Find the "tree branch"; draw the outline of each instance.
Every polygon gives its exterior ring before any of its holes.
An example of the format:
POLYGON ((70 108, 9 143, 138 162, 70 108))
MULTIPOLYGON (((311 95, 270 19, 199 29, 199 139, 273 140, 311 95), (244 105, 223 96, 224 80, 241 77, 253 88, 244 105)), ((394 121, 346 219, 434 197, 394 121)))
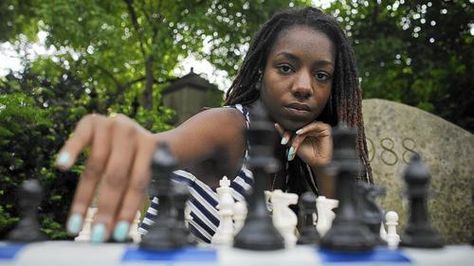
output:
POLYGON ((125 4, 126 2, 128 12, 129 14, 132 25, 137 33, 140 45, 140 48, 143 56, 146 58, 146 54, 145 50, 144 45, 145 40, 143 32, 138 23, 137 15, 133 6, 133 0, 124 0, 125 4))

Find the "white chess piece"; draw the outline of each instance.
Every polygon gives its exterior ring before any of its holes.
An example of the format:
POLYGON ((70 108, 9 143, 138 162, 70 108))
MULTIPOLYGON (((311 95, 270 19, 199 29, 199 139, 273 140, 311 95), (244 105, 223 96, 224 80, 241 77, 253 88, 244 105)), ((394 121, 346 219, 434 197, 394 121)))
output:
POLYGON ((332 224, 333 221, 336 215, 335 214, 332 210, 337 207, 339 202, 338 200, 326 198, 325 196, 318 196, 317 200, 316 198, 316 203, 318 215, 318 219, 316 228, 321 236, 324 236, 327 231, 331 228, 332 224))
POLYGON ((398 247, 400 240, 400 236, 396 233, 396 228, 398 224, 398 218, 399 220, 398 214, 394 211, 388 211, 385 217, 387 227, 387 231, 386 240, 389 248, 391 249, 395 249, 398 247))
POLYGON ((272 217, 273 223, 282 235, 285 241, 285 247, 288 248, 294 247, 297 241, 296 232, 297 221, 298 221, 296 214, 289 208, 289 205, 297 204, 298 199, 298 195, 293 193, 285 193, 280 190, 275 190, 271 193, 271 197, 270 197, 273 209, 273 213, 272 217))
POLYGON ((240 201, 236 201, 234 205, 234 214, 233 218, 234 222, 234 235, 235 235, 239 232, 243 225, 245 221, 247 214, 247 207, 245 202, 240 201))
POLYGON ((97 208, 95 207, 89 207, 87 211, 85 221, 84 219, 84 224, 82 229, 79 233, 77 237, 75 237, 74 241, 88 241, 90 240, 91 228, 92 223, 94 218, 97 211, 97 208))
POLYGON ((133 221, 129 231, 129 235, 132 239, 134 243, 139 243, 141 240, 141 235, 138 230, 139 226, 140 218, 141 214, 138 210, 137 213, 133 221))
POLYGON ((387 233, 385 229, 384 223, 382 221, 381 225, 379 235, 380 233, 380 238, 385 241, 387 241, 387 233))
POLYGON ((211 240, 211 244, 222 245, 231 245, 233 241, 233 236, 234 228, 232 218, 233 216, 234 200, 231 193, 230 182, 225 175, 220 181, 220 186, 216 190, 219 202, 217 207, 219 211, 220 221, 219 225, 214 235, 211 240))

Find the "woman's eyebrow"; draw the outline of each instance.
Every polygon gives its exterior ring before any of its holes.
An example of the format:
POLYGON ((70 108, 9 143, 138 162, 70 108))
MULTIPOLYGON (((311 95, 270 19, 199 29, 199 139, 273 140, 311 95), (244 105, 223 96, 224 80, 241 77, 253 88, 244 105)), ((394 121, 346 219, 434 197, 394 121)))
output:
MULTIPOLYGON (((291 61, 298 62, 302 61, 301 60, 299 57, 291 53, 285 51, 281 51, 274 56, 277 57, 283 57, 291 61)), ((331 60, 327 59, 321 59, 314 62, 312 63, 313 67, 329 67, 334 68, 334 64, 331 60)))
POLYGON ((298 62, 301 60, 298 57, 288 52, 283 51, 278 53, 274 56, 277 57, 284 57, 292 61, 296 61, 298 62))
POLYGON ((313 67, 329 67, 334 68, 334 63, 332 61, 328 60, 327 60, 321 59, 323 60, 318 60, 313 63, 313 67))

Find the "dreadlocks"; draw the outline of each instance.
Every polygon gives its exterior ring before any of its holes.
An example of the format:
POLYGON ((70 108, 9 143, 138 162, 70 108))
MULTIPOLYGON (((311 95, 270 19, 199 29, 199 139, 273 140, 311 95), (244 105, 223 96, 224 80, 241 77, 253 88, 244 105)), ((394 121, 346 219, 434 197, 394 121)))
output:
MULTIPOLYGON (((362 117, 362 111, 361 104, 362 98, 358 80, 358 75, 355 60, 351 46, 345 35, 334 18, 315 8, 309 8, 288 10, 276 14, 268 21, 262 27, 256 34, 242 65, 235 79, 226 95, 225 105, 239 104, 248 105, 256 101, 259 97, 259 91, 254 88, 266 63, 267 58, 280 33, 295 25, 304 25, 325 33, 336 47, 336 62, 331 94, 325 108, 317 119, 334 126, 341 122, 351 127, 357 127, 358 131, 357 148, 361 161, 364 166, 364 171, 359 178, 370 183, 373 183, 372 172, 368 159, 368 153, 362 117)), ((289 180, 288 189, 293 192, 300 193, 305 189, 296 181, 302 178, 291 178, 303 175, 307 181, 309 177, 308 169, 300 159, 289 162, 288 169, 289 180)), ((317 194, 317 187, 311 187, 317 194)))

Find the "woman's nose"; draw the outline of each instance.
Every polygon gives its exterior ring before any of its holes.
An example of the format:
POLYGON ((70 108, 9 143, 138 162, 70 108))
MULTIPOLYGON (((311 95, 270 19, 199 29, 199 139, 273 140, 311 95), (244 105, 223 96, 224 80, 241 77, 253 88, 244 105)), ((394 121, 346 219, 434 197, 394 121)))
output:
POLYGON ((299 99, 306 99, 310 97, 313 93, 312 85, 311 80, 311 75, 307 73, 301 73, 295 77, 295 80, 292 87, 292 92, 295 97, 299 99))

